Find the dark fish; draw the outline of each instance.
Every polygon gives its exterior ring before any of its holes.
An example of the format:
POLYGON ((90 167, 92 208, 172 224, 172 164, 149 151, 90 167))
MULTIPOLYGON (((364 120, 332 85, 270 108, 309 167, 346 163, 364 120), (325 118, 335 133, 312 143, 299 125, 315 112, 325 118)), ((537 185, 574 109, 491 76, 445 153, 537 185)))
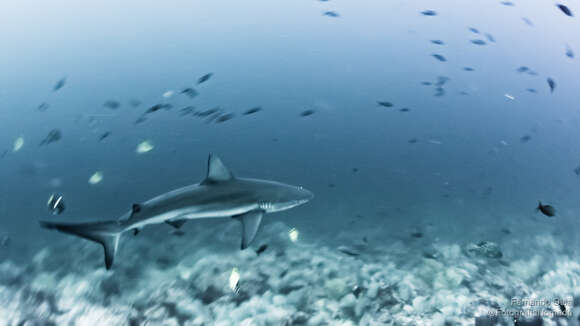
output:
POLYGON ((510 230, 506 228, 502 228, 501 231, 503 233, 507 235, 511 234, 511 231, 510 230))
POLYGON ((329 183, 328 186, 330 188, 334 188, 337 186, 333 183, 329 183))
POLYGON ((514 3, 510 1, 503 1, 499 3, 503 4, 501 5, 508 6, 514 6, 514 3))
POLYGON ((217 118, 216 123, 221 123, 232 119, 236 116, 232 113, 229 113, 222 115, 217 118))
POLYGON ((213 73, 209 73, 204 75, 198 79, 198 84, 201 84, 209 80, 213 75, 213 73))
POLYGON ((574 173, 578 176, 580 176, 580 165, 574 169, 574 173))
POLYGON ((327 11, 323 13, 323 15, 331 17, 339 17, 339 14, 337 12, 333 11, 327 11))
POLYGON ((268 247, 268 245, 267 244, 263 244, 256 250, 256 254, 259 255, 265 251, 268 247))
POLYGON ((135 120, 137 121, 134 122, 135 126, 137 124, 139 124, 147 120, 144 114, 143 116, 142 116, 135 120))
POLYGON ((252 108, 251 108, 247 110, 242 114, 246 115, 250 115, 261 111, 263 109, 260 107, 254 107, 252 108))
POLYGON ((566 15, 570 17, 574 16, 573 15, 570 9, 566 6, 561 4, 557 4, 557 7, 566 15))
POLYGON ((432 83, 427 81, 425 81, 420 84, 424 86, 428 86, 432 85, 432 83))
POLYGON ((439 45, 444 45, 444 42, 441 40, 431 40, 431 43, 439 45))
POLYGON ((129 104, 133 107, 135 108, 141 105, 141 101, 140 101, 136 99, 133 99, 129 101, 129 104))
POLYGON ((449 77, 443 76, 438 76, 437 79, 436 86, 442 86, 447 83, 450 79, 449 77))
POLYGON ((551 217, 555 216, 556 212, 555 208, 553 206, 549 205, 543 205, 540 201, 536 209, 536 211, 540 211, 545 215, 549 217, 551 217))
POLYGON ((104 133, 99 136, 98 141, 100 142, 109 137, 112 133, 109 131, 108 131, 104 133))
POLYGON ((518 68, 517 67, 516 72, 521 73, 528 71, 529 71, 529 68, 526 66, 522 66, 518 68))
POLYGON ((520 141, 523 143, 527 142, 531 140, 531 136, 529 135, 524 135, 524 136, 520 138, 520 141))
POLYGON ((199 93, 194 89, 190 87, 189 88, 185 88, 185 89, 181 91, 181 94, 185 94, 186 95, 190 98, 195 98, 199 93))
POLYGON ((63 87, 65 86, 66 82, 66 77, 64 77, 61 79, 54 85, 53 90, 55 92, 59 90, 63 87))
POLYGON ((436 59, 441 62, 445 62, 448 60, 445 57, 439 54, 432 54, 432 56, 436 59))
POLYGON ((485 35, 488 41, 494 43, 495 43, 495 38, 493 37, 494 36, 488 33, 485 34, 485 35))
POLYGON ((118 101, 114 100, 109 100, 104 103, 104 107, 114 110, 118 109, 119 108, 121 104, 118 101))
POLYGON ((413 139, 408 140, 408 143, 413 144, 417 143, 419 141, 415 138, 411 138, 413 139))
POLYGON ((418 231, 411 233, 411 236, 415 238, 421 238, 423 237, 423 233, 418 231))
POLYGON ((194 113, 195 107, 193 106, 189 106, 182 108, 180 111, 180 115, 183 116, 194 113))
POLYGON ((47 145, 51 143, 59 141, 62 137, 62 134, 60 130, 58 129, 52 129, 48 134, 42 141, 39 145, 40 146, 47 145))
POLYGON ((478 29, 471 27, 469 27, 469 30, 474 33, 476 34, 480 34, 480 31, 478 29))
POLYGON ((310 109, 303 111, 300 115, 300 116, 305 117, 313 115, 315 112, 314 110, 310 109))
POLYGON ((575 55, 573 51, 569 45, 566 45, 566 56, 572 59, 576 56, 575 55))
POLYGON ((48 104, 44 102, 40 104, 37 108, 37 110, 42 112, 46 111, 49 107, 49 104, 48 104))
POLYGON ((533 88, 527 88, 526 90, 531 93, 536 94, 537 92, 537 90, 533 88))
POLYGON ((463 70, 465 71, 469 71, 470 72, 474 71, 474 69, 470 67, 464 67, 463 70))
POLYGON ((360 170, 357 168, 353 168, 352 171, 354 173, 356 173, 360 170))
POLYGON ((442 87, 438 87, 434 90, 436 91, 434 95, 434 96, 439 97, 443 96, 445 95, 445 91, 442 87))
POLYGON ((563 304, 559 302, 558 301, 558 305, 562 313, 566 314, 566 306, 563 304))
POLYGON ((390 102, 386 101, 379 101, 377 102, 378 106, 387 107, 391 107, 394 105, 390 102))
POLYGON ((208 123, 212 122, 218 118, 221 114, 221 112, 217 112, 207 118, 205 122, 208 123))
POLYGON ((547 80, 547 82, 549 86, 551 93, 553 93, 556 86, 556 84, 554 80, 552 78, 548 77, 547 80))
POLYGON ((152 113, 157 111, 161 109, 165 109, 167 110, 172 108, 173 106, 170 104, 156 104, 148 109, 145 113, 146 114, 152 113))
POLYGON ((359 256, 361 253, 359 251, 354 248, 349 247, 345 246, 339 246, 337 249, 341 252, 350 256, 359 256))
POLYGON ((52 194, 49 198, 48 203, 47 201, 47 206, 50 212, 54 215, 58 215, 62 213, 65 209, 64 199, 62 195, 56 194, 52 194))
POLYGON ((472 43, 476 45, 485 45, 486 43, 485 41, 478 39, 473 39, 475 40, 471 40, 471 44, 472 43))
POLYGON ((528 18, 524 17, 522 17, 522 20, 528 25, 533 27, 534 25, 532 21, 528 18))
POLYGON ((426 11, 422 11, 421 14, 427 16, 436 16, 437 14, 437 12, 433 10, 424 10, 426 11))
POLYGON ((408 112, 411 110, 408 108, 402 108, 398 111, 403 112, 408 112))
POLYGON ((205 111, 197 112, 193 115, 200 117, 206 117, 219 111, 219 107, 214 107, 216 108, 209 109, 205 111))

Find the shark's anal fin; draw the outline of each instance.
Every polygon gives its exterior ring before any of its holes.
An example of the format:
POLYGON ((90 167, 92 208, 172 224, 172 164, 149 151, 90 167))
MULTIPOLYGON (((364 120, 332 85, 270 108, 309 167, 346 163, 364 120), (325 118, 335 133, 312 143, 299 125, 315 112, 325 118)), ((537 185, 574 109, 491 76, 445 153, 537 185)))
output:
POLYGON ((241 222, 242 226, 242 235, 241 250, 246 249, 255 237, 260 226, 261 221, 264 214, 264 210, 254 210, 246 213, 234 216, 233 218, 237 219, 241 222))
POLYGON ((228 181, 234 179, 233 174, 229 170, 223 163, 220 158, 210 153, 208 160, 208 169, 206 178, 201 182, 202 185, 215 184, 215 183, 228 181))
POLYGON ((180 219, 178 220, 174 220, 170 221, 170 220, 164 222, 170 225, 176 229, 180 229, 187 220, 188 219, 180 219))

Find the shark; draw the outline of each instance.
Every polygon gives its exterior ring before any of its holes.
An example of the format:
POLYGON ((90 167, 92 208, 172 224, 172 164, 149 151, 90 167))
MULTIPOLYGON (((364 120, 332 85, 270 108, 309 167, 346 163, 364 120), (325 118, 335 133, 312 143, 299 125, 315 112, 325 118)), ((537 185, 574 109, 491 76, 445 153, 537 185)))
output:
POLYGON ((306 203, 314 198, 313 193, 305 188, 268 180, 235 177, 218 156, 210 154, 208 160, 207 175, 201 182, 167 192, 144 202, 132 204, 131 210, 115 220, 99 221, 79 223, 65 223, 40 220, 40 226, 47 229, 55 230, 93 241, 103 245, 106 270, 111 269, 118 248, 121 235, 126 232, 132 232, 136 236, 145 226, 164 223, 178 230, 189 220, 212 218, 232 218, 241 222, 241 250, 246 249, 255 238, 265 214, 287 210, 306 203))

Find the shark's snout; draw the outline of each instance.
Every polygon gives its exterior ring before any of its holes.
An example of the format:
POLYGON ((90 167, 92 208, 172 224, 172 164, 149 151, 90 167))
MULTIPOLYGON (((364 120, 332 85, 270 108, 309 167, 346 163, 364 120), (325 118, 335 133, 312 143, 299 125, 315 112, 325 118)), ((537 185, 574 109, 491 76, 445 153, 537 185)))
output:
POLYGON ((313 199, 314 197, 314 193, 309 190, 305 188, 299 186, 301 198, 299 200, 301 204, 306 203, 313 199))

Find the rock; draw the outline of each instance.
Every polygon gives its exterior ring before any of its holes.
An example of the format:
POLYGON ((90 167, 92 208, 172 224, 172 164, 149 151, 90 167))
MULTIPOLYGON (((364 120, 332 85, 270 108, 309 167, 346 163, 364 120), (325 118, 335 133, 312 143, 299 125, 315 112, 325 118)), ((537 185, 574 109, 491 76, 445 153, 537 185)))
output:
POLYGON ((473 243, 469 244, 465 247, 465 251, 468 256, 473 257, 478 257, 498 259, 503 256, 502 252, 497 244, 493 242, 483 241, 473 245, 473 243))

